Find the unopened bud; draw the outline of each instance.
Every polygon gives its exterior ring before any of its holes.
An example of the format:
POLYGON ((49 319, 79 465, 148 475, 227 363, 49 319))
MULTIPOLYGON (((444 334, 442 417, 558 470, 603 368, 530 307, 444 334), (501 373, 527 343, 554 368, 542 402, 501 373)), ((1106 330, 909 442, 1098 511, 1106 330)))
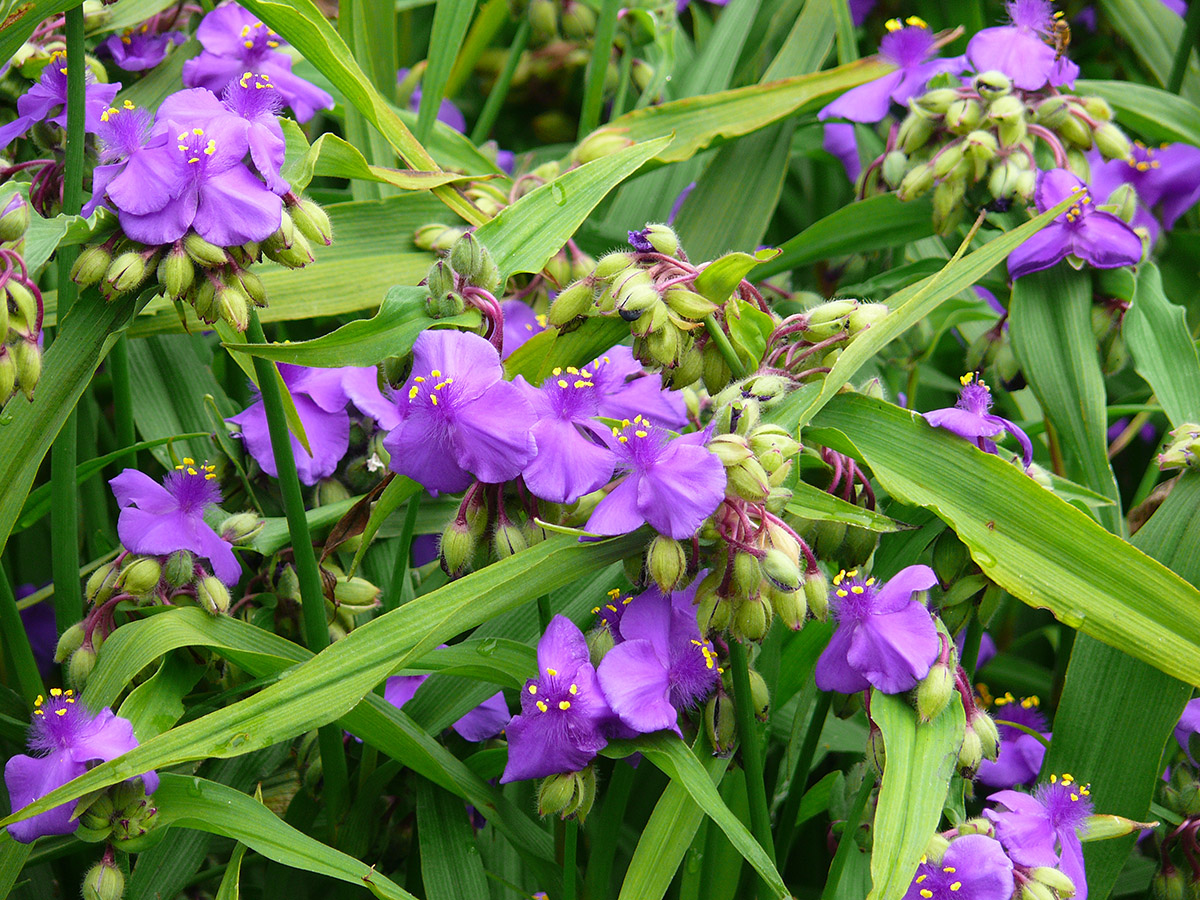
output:
POLYGON ((19 340, 12 348, 11 358, 14 369, 16 386, 20 388, 26 399, 32 401, 35 388, 40 378, 42 363, 41 349, 35 341, 29 340, 19 340))
POLYGON ((498 559, 503 559, 527 549, 528 544, 519 527, 509 521, 499 521, 493 534, 492 547, 494 556, 498 559))
POLYGON ((664 595, 678 588, 686 575, 687 559, 682 544, 678 541, 660 534, 651 541, 647 553, 647 570, 664 595))
POLYGON ((633 144, 632 140, 614 130, 602 130, 593 133, 584 139, 571 153, 571 157, 575 162, 582 164, 607 157, 633 144))
POLYGON ((934 184, 934 175, 932 167, 926 162, 915 167, 905 175, 897 191, 897 195, 902 202, 914 199, 926 193, 934 184))
POLYGON ((1060 900, 1066 900, 1074 895, 1076 891, 1075 885, 1071 878, 1057 868, 1043 866, 1034 868, 1029 874, 1032 879, 1052 889, 1060 900))
POLYGON ((849 316, 847 322, 848 329, 852 337, 868 329, 883 320, 890 312, 889 307, 884 303, 861 303, 849 316))
POLYGON ((924 853, 927 861, 937 866, 941 866, 944 855, 950 844, 949 840, 941 834, 935 832, 930 838, 926 846, 924 853))
POLYGON ((477 538, 468 524, 459 522, 455 519, 451 521, 442 534, 439 546, 442 569, 452 577, 461 574, 473 560, 477 545, 477 538))
POLYGON ((181 245, 177 243, 174 247, 163 256, 157 267, 156 276, 159 283, 163 285, 168 297, 175 299, 184 296, 192 285, 195 277, 194 263, 181 245))
POLYGON ((452 247, 450 255, 450 264, 454 271, 473 284, 478 275, 482 273, 485 259, 488 255, 486 250, 479 242, 473 233, 469 232, 459 237, 452 247))
POLYGON ((916 104, 926 111, 936 114, 944 114, 951 105, 960 98, 957 90, 953 88, 937 88, 930 90, 915 99, 916 104))
POLYGON ((781 591, 769 584, 769 589, 765 591, 774 613, 786 627, 793 631, 798 631, 802 629, 807 615, 807 604, 805 592, 801 590, 793 591, 781 591))
MULTIPOLYGON (((9 305, 13 308, 11 315, 6 307, 5 313, 10 316, 9 326, 26 338, 34 337, 36 335, 38 319, 38 304, 33 290, 16 278, 12 276, 5 286, 8 293, 9 305)), ((5 336, 0 334, 0 341, 5 336)))
POLYGON ((332 244, 332 227, 328 215, 320 205, 308 198, 303 198, 289 210, 295 226, 309 241, 328 246, 332 244))
POLYGON ((764 679, 755 669, 749 668, 747 673, 750 687, 750 697, 756 719, 760 722, 767 722, 770 704, 770 692, 764 679))
POLYGON ((734 638, 759 643, 764 639, 769 629, 773 616, 773 610, 769 604, 764 602, 760 595, 738 597, 735 603, 731 630, 734 638))
POLYGON ((111 254, 102 244, 83 248, 72 267, 70 274, 71 280, 81 287, 87 287, 97 283, 103 278, 112 260, 111 254))
POLYGON ((218 615, 228 611, 231 599, 229 590, 217 577, 209 575, 198 581, 196 598, 199 605, 211 614, 218 615))
POLYGON ((696 292, 683 288, 671 288, 664 293, 663 298, 669 307, 676 313, 685 318, 695 320, 702 320, 718 308, 716 304, 696 292))
POLYGON ((883 179, 890 188, 895 189, 901 183, 908 166, 908 158, 901 150, 892 150, 884 156, 880 169, 883 179))
POLYGON ((560 326, 577 318, 588 314, 594 305, 595 301, 595 292, 593 287, 587 280, 576 282, 560 292, 551 304, 547 314, 547 320, 550 325, 560 326))
POLYGON ((549 776, 543 779, 538 789, 537 801, 539 815, 544 816, 555 814, 567 815, 566 811, 574 805, 577 790, 575 773, 571 772, 549 776))
POLYGON ((19 240, 24 236, 29 224, 30 217, 28 204, 20 194, 15 194, 10 200, 0 215, 0 243, 10 243, 19 240))
POLYGON ((123 566, 116 580, 117 585, 122 587, 127 593, 140 597, 150 593, 158 586, 162 572, 162 567, 158 560, 152 557, 139 557, 123 566))
POLYGON ((927 144, 935 130, 935 123, 923 115, 911 113, 902 121, 897 137, 897 145, 903 153, 911 155, 927 144))
POLYGON ((927 676, 918 684, 916 691, 916 707, 919 720, 924 723, 933 722, 948 705, 955 692, 955 677, 948 663, 934 663, 927 676))
POLYGON ((1128 138, 1120 128, 1111 122, 1103 122, 1093 131, 1093 139, 1096 147, 1106 159, 1129 159, 1131 155, 1131 144, 1128 138))
POLYGON ((121 900, 124 894, 125 886, 125 880, 120 868, 112 864, 104 862, 98 862, 86 873, 82 886, 82 895, 85 900, 121 900))
POLYGON ((822 621, 826 620, 828 613, 828 595, 829 587, 828 582, 823 574, 818 571, 806 574, 804 584, 804 592, 809 609, 816 618, 822 621))
POLYGON ((81 646, 72 654, 68 663, 66 675, 68 683, 78 692, 83 690, 90 675, 96 664, 97 654, 94 648, 86 646, 81 646))
POLYGON ((414 234, 414 243, 419 249, 443 252, 449 251, 460 236, 466 232, 465 228, 448 226, 438 223, 431 223, 418 228, 414 234))
POLYGON ((1047 886, 1035 881, 1028 881, 1022 884, 1020 891, 1020 896, 1021 900, 1056 900, 1054 892, 1047 886))
POLYGON ((60 637, 57 643, 54 658, 55 663, 61 663, 82 646, 86 633, 82 622, 78 622, 66 629, 60 637))
POLYGON ((989 70, 975 76, 974 83, 975 90, 988 102, 1011 92, 1012 86, 1011 80, 1002 72, 995 70, 989 70))
POLYGON ((793 556, 773 547, 767 550, 760 562, 760 567, 762 574, 777 590, 788 593, 798 591, 802 585, 802 577, 797 559, 793 556))
POLYGON ((732 754, 737 736, 734 706, 732 698, 719 689, 706 705, 705 712, 705 728, 715 756, 726 757, 732 754))
POLYGON ((867 745, 865 753, 865 760, 877 779, 882 778, 886 765, 886 750, 882 732, 879 728, 873 727, 869 730, 867 745))
POLYGON ((983 759, 983 752, 980 737, 968 722, 964 734, 964 738, 959 753, 958 768, 964 775, 973 777, 983 759))
POLYGON ((772 474, 789 459, 799 452, 801 445, 788 431, 777 425, 763 424, 752 429, 747 436, 750 449, 757 457, 767 473, 772 474))
POLYGON ((183 237, 183 248, 187 255, 197 264, 207 268, 214 268, 225 264, 228 260, 228 255, 224 249, 211 243, 192 230, 183 237))
POLYGON ((971 99, 960 99, 951 104, 945 115, 945 124, 950 131, 956 134, 966 134, 977 127, 983 116, 983 109, 978 101, 971 99))
POLYGON ((85 587, 85 596, 92 604, 101 604, 110 598, 117 580, 118 572, 114 563, 107 563, 99 567, 91 574, 85 587))
POLYGON ((219 529, 222 539, 236 545, 246 545, 265 527, 265 523, 255 512, 243 512, 229 516, 221 525, 219 529))
POLYGON ((992 717, 982 710, 977 710, 975 714, 970 720, 969 727, 977 734, 980 741, 981 752, 984 758, 993 761, 998 757, 1000 745, 1000 738, 998 730, 992 717))
POLYGON ((146 262, 141 253, 130 251, 126 251, 115 258, 109 266, 104 277, 105 284, 112 295, 117 295, 129 292, 138 286, 146 279, 148 272, 146 262))

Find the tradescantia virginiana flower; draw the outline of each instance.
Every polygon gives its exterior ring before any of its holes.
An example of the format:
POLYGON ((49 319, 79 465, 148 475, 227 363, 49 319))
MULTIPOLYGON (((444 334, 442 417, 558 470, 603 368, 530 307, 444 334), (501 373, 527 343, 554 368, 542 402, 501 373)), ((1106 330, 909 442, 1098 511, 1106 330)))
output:
POLYGON ((971 372, 959 379, 963 385, 956 406, 931 411, 923 414, 930 425, 947 430, 976 444, 987 453, 996 453, 995 439, 1006 432, 1013 436, 1021 446, 1023 464, 1026 469, 1032 463, 1032 444, 1025 432, 1014 423, 990 412, 993 401, 989 387, 971 372))

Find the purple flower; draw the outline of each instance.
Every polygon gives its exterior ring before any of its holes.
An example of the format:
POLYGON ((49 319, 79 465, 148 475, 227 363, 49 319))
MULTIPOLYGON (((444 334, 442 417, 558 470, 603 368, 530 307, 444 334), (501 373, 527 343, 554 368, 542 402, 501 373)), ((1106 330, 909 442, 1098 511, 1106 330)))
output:
POLYGON ((1079 73, 1079 67, 1064 56, 1060 56, 1046 38, 1052 31, 1055 17, 1050 0, 1008 0, 1006 5, 1011 25, 983 29, 971 37, 965 57, 976 72, 999 71, 1008 76, 1015 87, 1030 91, 1040 89, 1048 84, 1052 87, 1072 86, 1079 73))
MULTIPOLYGON (((452 728, 467 741, 477 742, 487 740, 503 732, 511 719, 502 691, 496 693, 452 724, 452 728)), ((387 679, 385 686, 384 697, 387 702, 401 709, 416 693, 429 675, 414 676, 394 676, 387 679)))
POLYGON ((510 756, 500 783, 580 771, 589 764, 599 750, 608 744, 603 730, 611 722, 613 714, 599 684, 595 670, 590 661, 586 639, 577 626, 561 615, 555 615, 537 647, 538 677, 527 681, 521 693, 522 712, 511 720, 507 729, 510 756))
POLYGON ((1009 900, 1014 892, 1013 864, 998 841, 981 834, 968 834, 952 840, 939 863, 923 861, 918 867, 913 881, 902 900, 1009 900))
POLYGON ((925 590, 937 583, 936 575, 927 565, 913 565, 902 570, 884 585, 872 578, 858 579, 857 571, 843 572, 833 579, 835 588, 831 604, 838 626, 816 665, 816 684, 823 690, 851 694, 872 686, 885 693, 899 693, 912 688, 927 675, 940 650, 937 630, 925 606, 912 598, 913 593, 925 590))
POLYGON ((229 543, 222 539, 204 520, 205 511, 221 502, 221 495, 212 466, 199 465, 185 456, 183 463, 167 474, 162 485, 136 469, 127 469, 109 481, 119 506, 118 535, 124 547, 135 554, 162 555, 184 549, 209 560, 217 577, 227 585, 235 585, 241 576, 241 568, 229 543))
POLYGON ((723 499, 726 480, 724 468, 719 459, 702 445, 708 436, 705 431, 671 439, 665 431, 640 415, 611 430, 618 468, 627 472, 626 476, 597 506, 585 526, 587 531, 602 535, 625 534, 647 523, 661 533, 676 539, 691 538, 723 499))
POLYGON ((996 698, 993 714, 998 721, 997 727, 1001 740, 999 758, 994 761, 984 759, 979 766, 977 780, 992 788, 1003 789, 1034 783, 1041 769, 1046 750, 1045 744, 1034 736, 1003 722, 1012 722, 1042 734, 1047 740, 1051 737, 1045 717, 1040 711, 1038 697, 1022 698, 1019 702, 1010 694, 996 698))
POLYGON ((970 373, 960 379, 963 386, 955 407, 938 409, 922 414, 930 425, 947 430, 974 443, 986 452, 995 454, 997 449, 994 440, 1006 431, 1016 439, 1022 448, 1023 467, 1028 468, 1032 461, 1032 443, 1021 428, 1011 421, 990 412, 993 402, 990 390, 985 383, 970 373))
POLYGON ((1074 900, 1086 900, 1087 894, 1083 855, 1080 835, 1092 810, 1088 786, 1075 783, 1072 776, 1065 774, 1060 778, 1052 774, 1050 783, 1039 785, 1032 796, 1014 791, 999 791, 989 799, 1000 806, 995 810, 984 810, 984 815, 995 823, 996 836, 1014 862, 1022 866, 1058 866, 1073 882, 1076 889, 1074 900))
POLYGON ((917 17, 909 17, 906 25, 896 18, 887 23, 888 32, 880 43, 879 54, 885 61, 900 67, 896 71, 848 91, 820 111, 818 118, 823 121, 830 118, 847 119, 854 122, 871 123, 882 121, 888 114, 893 103, 903 106, 913 97, 921 93, 933 75, 945 72, 958 74, 966 67, 963 57, 944 59, 932 58, 936 51, 935 40, 927 25, 917 17))
POLYGON ((1164 6, 1181 17, 1186 15, 1188 7, 1186 0, 1161 0, 1164 6))
POLYGON ((474 477, 487 484, 511 480, 522 472, 536 454, 536 443, 531 431, 535 422, 534 410, 519 388, 503 379, 503 366, 494 346, 478 335, 454 330, 438 329, 421 332, 413 347, 413 370, 398 399, 401 422, 384 440, 394 470, 416 480, 431 491, 452 492, 464 490, 474 477))
POLYGON ((268 78, 300 122, 305 122, 319 109, 333 108, 333 98, 326 92, 291 73, 292 59, 279 50, 283 39, 250 13, 236 4, 230 3, 219 7, 203 18, 196 35, 205 50, 197 57, 184 63, 183 82, 187 87, 204 87, 216 94, 222 93, 229 84, 249 71, 268 78))
MULTIPOLYGON (((38 669, 44 679, 49 679, 54 673, 56 664, 55 659, 58 637, 53 604, 44 602, 20 609, 20 616, 38 669)), ((35 593, 37 589, 35 585, 27 583, 18 586, 15 593, 16 599, 20 600, 35 593)))
MULTIPOLYGON (((454 103, 447 98, 442 98, 436 118, 456 131, 466 134, 466 121, 464 115, 454 103)), ((408 107, 414 114, 419 110, 422 94, 422 89, 418 84, 409 96, 408 107)), ((397 75, 397 83, 403 82, 408 75, 410 70, 406 67, 398 70, 397 75)))
POLYGON ((125 169, 108 183, 107 195, 118 210, 121 228, 129 238, 150 245, 171 243, 183 237, 190 228, 215 245, 227 247, 264 239, 280 227, 283 202, 241 162, 249 147, 245 123, 232 115, 209 119, 203 110, 195 110, 178 120, 160 117, 156 127, 164 130, 168 137, 161 146, 139 150, 127 160, 125 169))
POLYGON ((712 645, 701 638, 693 605, 696 583, 690 589, 665 596, 656 588, 651 588, 622 607, 619 622, 620 642, 604 656, 597 671, 600 684, 613 711, 624 725, 639 733, 670 729, 678 733, 677 714, 704 701, 716 686, 720 673, 712 645))
MULTIPOLYGON (((997 647, 994 640, 988 632, 984 631, 981 635, 980 642, 974 668, 977 673, 984 668, 987 664, 997 653, 997 647)), ((960 631, 955 640, 956 646, 961 659, 965 647, 966 630, 960 631)), ((968 664, 969 660, 964 659, 960 660, 964 666, 968 664)))
POLYGON ((848 178, 852 182, 856 182, 862 170, 854 124, 836 123, 826 123, 824 127, 823 149, 841 162, 848 178))
POLYGON ((113 34, 99 46, 107 52, 118 67, 126 71, 142 71, 154 68, 164 60, 171 46, 182 44, 188 39, 184 32, 172 31, 157 33, 150 32, 148 23, 135 28, 126 29, 120 34, 113 34))
MULTIPOLYGON (((1159 207, 1164 229, 1170 230, 1181 215, 1200 200, 1200 148, 1185 144, 1165 144, 1157 148, 1149 148, 1140 142, 1134 142, 1130 159, 1105 161, 1097 154, 1088 155, 1091 166, 1091 188, 1096 197, 1107 199, 1116 188, 1125 183, 1133 185, 1141 202, 1150 208, 1159 207)), ((1135 217, 1133 225, 1146 225, 1145 221, 1135 217)), ((1157 237, 1157 226, 1152 224, 1152 237, 1157 237)))
MULTIPOLYGON (((309 368, 281 363, 280 373, 291 394, 312 451, 310 456, 295 435, 289 435, 298 475, 303 483, 311 485, 334 472, 349 446, 349 415, 345 408, 348 400, 343 384, 343 370, 309 368)), ((237 426, 247 451, 270 477, 278 477, 264 406, 260 397, 244 411, 225 421, 237 426)))
MULTIPOLYGON (((55 53, 43 70, 38 82, 32 85, 17 101, 17 119, 0 128, 0 151, 13 140, 25 134, 35 123, 44 122, 66 129, 67 105, 67 67, 65 53, 55 53)), ((85 74, 84 128, 86 133, 95 133, 102 114, 110 105, 121 87, 121 83, 99 84, 89 69, 85 74)))
POLYGON ((545 330, 547 326, 547 320, 545 314, 538 314, 527 304, 520 300, 515 299, 506 301, 500 305, 504 316, 504 358, 508 357, 518 348, 533 336, 545 330))
MULTIPOLYGON (((96 131, 99 156, 103 164, 96 166, 93 172, 92 197, 82 209, 82 216, 89 217, 98 206, 110 206, 106 201, 106 193, 109 183, 124 171, 133 157, 147 145, 151 129, 151 116, 148 111, 136 107, 129 101, 125 101, 121 107, 110 107, 102 113, 96 131)), ((153 144, 156 148, 166 143, 166 133, 154 138, 153 144)))
POLYGON ((877 0, 849 0, 850 9, 852 21, 855 27, 861 27, 876 5, 877 0))
POLYGON ((689 422, 682 391, 664 390, 657 375, 648 375, 629 347, 618 344, 594 360, 590 368, 599 396, 598 416, 614 419, 632 419, 640 414, 664 427, 677 430, 689 422))
POLYGON ((370 417, 381 431, 389 431, 397 426, 401 421, 397 411, 395 402, 390 395, 385 395, 380 388, 377 368, 373 366, 365 367, 346 367, 335 370, 341 374, 341 386, 346 396, 358 411, 370 417))
MULTIPOLYGON (((16 755, 7 761, 4 775, 14 811, 25 807, 84 773, 92 763, 112 760, 138 746, 130 721, 115 715, 107 706, 95 717, 74 696, 72 690, 63 691, 55 688, 48 700, 37 697, 28 746, 40 756, 16 755)), ((67 803, 8 826, 11 837, 22 843, 30 843, 42 836, 72 834, 79 822, 72 818, 75 803, 67 803)), ((158 787, 158 776, 152 771, 141 775, 147 793, 151 793, 158 787)))
POLYGON ((1038 212, 1044 212, 1068 197, 1075 197, 1075 203, 1061 215, 1015 249, 1008 258, 1009 276, 1015 280, 1023 275, 1049 268, 1069 256, 1074 256, 1098 268, 1113 268, 1136 265, 1142 258, 1142 242, 1134 230, 1120 218, 1110 213, 1097 210, 1083 182, 1067 169, 1055 169, 1039 173, 1035 194, 1038 212))
POLYGON ((1192 736, 1200 732, 1200 697, 1189 701, 1174 731, 1175 738, 1187 756, 1190 763, 1194 766, 1200 765, 1196 761, 1192 754, 1190 745, 1192 736))

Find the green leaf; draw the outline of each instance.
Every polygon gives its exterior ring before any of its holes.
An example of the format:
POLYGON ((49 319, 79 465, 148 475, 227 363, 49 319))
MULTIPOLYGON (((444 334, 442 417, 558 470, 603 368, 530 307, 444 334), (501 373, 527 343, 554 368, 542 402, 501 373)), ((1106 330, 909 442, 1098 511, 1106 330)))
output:
POLYGON ((25 844, 17 842, 5 831, 0 837, 0 894, 10 897, 10 891, 17 880, 33 848, 31 844, 25 844))
POLYGON ((389 357, 407 355, 421 332, 429 327, 462 327, 469 330, 479 326, 480 313, 473 309, 456 316, 440 319, 430 318, 424 305, 429 293, 425 287, 393 286, 388 292, 377 314, 369 319, 353 321, 322 337, 306 341, 268 344, 228 343, 224 345, 228 349, 280 362, 313 367, 372 366, 389 357))
POLYGON ((24 0, 20 2, 4 5, 5 18, 0 23, 0 58, 10 60, 23 43, 29 39, 37 25, 46 19, 60 14, 79 4, 73 0, 24 0))
MULTIPOLYGON (((1146 0, 1100 0, 1099 4, 1102 15, 1131 46, 1143 65, 1162 87, 1166 85, 1176 50, 1184 35, 1184 23, 1182 18, 1164 5, 1146 0)), ((1200 100, 1200 72, 1193 57, 1187 67, 1181 95, 1195 102, 1200 100)))
POLYGON ((762 278, 837 256, 864 253, 902 245, 934 235, 930 202, 922 200, 903 202, 891 193, 872 197, 849 204, 824 217, 781 245, 779 256, 761 267, 758 274, 762 278))
MULTIPOLYGON (((645 539, 640 532, 617 539, 584 545, 569 538, 552 538, 418 598, 359 627, 292 672, 287 679, 233 705, 177 727, 145 743, 116 760, 102 764, 18 812, 16 821, 144 771, 202 758, 237 756, 290 738, 343 717, 388 674, 450 638, 495 616, 638 551, 645 539)), ((130 629, 128 625, 111 636, 109 643, 130 629)))
POLYGON ((247 849, 246 845, 239 842, 235 846, 215 896, 215 900, 240 900, 240 880, 241 864, 247 849))
POLYGON ((540 385, 555 367, 585 366, 622 341, 629 333, 628 323, 616 316, 595 316, 587 319, 578 327, 564 334, 552 327, 536 334, 505 359, 506 376, 510 379, 522 374, 532 385, 540 385))
POLYGON ((424 779, 419 779, 416 786, 417 837, 420 849, 420 862, 422 878, 428 900, 462 900, 466 898, 487 898, 489 894, 488 884, 474 837, 474 831, 461 799, 424 779))
POLYGON ((1028 605, 1047 609, 1060 621, 1182 680, 1200 685, 1200 591, 1098 524, 1087 515, 1039 486, 1016 466, 985 453, 960 438, 931 427, 912 412, 858 395, 846 394, 833 399, 814 419, 808 437, 866 463, 889 495, 904 503, 928 508, 949 524, 970 549, 973 558, 990 579, 1028 605))
POLYGON ((668 136, 631 145, 617 152, 567 171, 552 181, 540 186, 505 208, 491 220, 477 229, 475 234, 481 244, 488 249, 500 271, 501 283, 514 274, 539 272, 548 259, 562 248, 592 211, 612 189, 672 142, 668 136))
MULTIPOLYGON (((1054 737, 1042 768, 1045 773, 1068 772, 1092 784, 1092 798, 1098 811, 1145 821, 1162 774, 1162 756, 1166 743, 1174 741, 1171 733, 1192 693, 1192 686, 1098 642, 1082 637, 1075 641, 1055 719, 1054 737), (1116 755, 1106 741, 1096 739, 1099 734, 1137 735, 1116 755)), ((1131 540, 1134 545, 1170 567, 1193 585, 1200 585, 1200 557, 1193 551, 1200 536, 1200 477, 1187 472, 1159 508, 1131 540)), ((1129 856, 1136 835, 1125 838, 1084 845, 1090 897, 1105 898, 1129 856)))
POLYGON ((793 496, 786 506, 787 512, 806 519, 841 522, 878 533, 889 533, 906 529, 910 526, 875 511, 853 504, 803 481, 798 480, 792 487, 793 496))
MULTIPOLYGON (((1107 417, 1105 388, 1092 323, 1092 296, 1090 272, 1078 272, 1062 263, 1052 269, 1023 276, 1014 283, 1009 314, 1009 331, 1014 349, 1023 371, 1047 418, 1052 422, 1061 443, 1069 477, 1118 501, 1119 493, 1107 454, 1107 417)), ((1109 530, 1119 533, 1123 527, 1120 507, 1098 507, 1097 517, 1109 530)))
POLYGON ((181 653, 175 653, 164 658, 157 672, 131 692, 120 707, 118 715, 130 721, 139 740, 143 741, 169 730, 184 714, 185 710, 182 701, 204 673, 204 668, 195 664, 189 657, 181 653))
POLYGON ((1200 422, 1200 360, 1186 320, 1185 309, 1170 302, 1163 292, 1161 274, 1151 262, 1139 267, 1133 303, 1123 318, 1122 334, 1139 373, 1149 382, 1172 425, 1178 426, 1186 422, 1200 422))
MULTIPOLYGON (((704 811, 692 798, 687 788, 679 780, 672 780, 659 798, 649 819, 642 831, 626 872, 618 900, 660 900, 666 893, 704 817, 704 811)), ((719 784, 730 762, 730 758, 723 758, 704 753, 699 763, 713 784, 719 784)), ((700 737, 697 746, 707 739, 700 737)))
POLYGON ((874 820, 871 865, 873 885, 869 900, 900 900, 910 886, 919 861, 939 823, 951 779, 955 771, 965 723, 962 704, 957 698, 931 723, 921 725, 905 697, 873 691, 871 697, 871 717, 883 734, 886 759, 874 820))
POLYGON ((757 130, 794 113, 817 108, 844 91, 887 74, 893 70, 892 66, 873 59, 773 82, 682 99, 632 111, 597 129, 592 135, 613 133, 634 141, 643 141, 674 134, 675 139, 666 151, 657 155, 653 161, 663 164, 689 159, 702 150, 757 130))
POLYGON ((378 897, 399 900, 417 900, 412 895, 368 865, 325 845, 287 824, 259 801, 230 787, 195 776, 161 773, 159 787, 155 794, 155 803, 158 809, 158 827, 186 827, 232 838, 270 859, 302 871, 313 872, 366 888, 378 897))
POLYGON ((416 134, 422 142, 427 138, 440 108, 454 63, 475 10, 475 0, 441 0, 435 7, 429 46, 427 66, 422 82, 422 93, 418 115, 416 134))
POLYGON ((1081 95, 1096 95, 1107 101, 1115 110, 1122 126, 1139 134, 1148 141, 1161 142, 1184 142, 1200 147, 1200 107, 1187 99, 1158 88, 1129 81, 1102 81, 1082 80, 1077 82, 1076 89, 1081 95))
POLYGON ((385 520, 402 505, 422 492, 422 486, 405 476, 397 475, 385 488, 372 508, 362 535, 359 547, 356 551, 349 572, 350 576, 356 572, 365 554, 385 520))
POLYGON ((704 268, 694 281, 696 291, 718 305, 723 305, 740 283, 755 269, 778 256, 780 251, 772 249, 763 249, 751 254, 740 252, 734 252, 723 255, 704 268))
POLYGON ((732 344, 746 363, 746 370, 752 372, 758 369, 762 361, 770 336, 773 332, 777 323, 771 316, 746 301, 735 299, 726 304, 726 324, 729 330, 732 344))

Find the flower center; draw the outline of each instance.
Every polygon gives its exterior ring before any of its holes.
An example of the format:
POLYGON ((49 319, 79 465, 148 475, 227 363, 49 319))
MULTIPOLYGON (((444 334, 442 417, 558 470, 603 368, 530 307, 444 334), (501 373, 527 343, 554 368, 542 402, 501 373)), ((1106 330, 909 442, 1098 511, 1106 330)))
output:
POLYGON ((587 368, 581 369, 569 365, 565 370, 556 366, 552 371, 552 377, 544 383, 543 388, 546 392, 554 409, 561 418, 570 419, 594 415, 598 407, 596 386, 592 379, 594 373, 587 368))
POLYGON ((876 580, 873 576, 865 579, 858 578, 858 569, 840 571, 833 579, 836 610, 839 621, 857 621, 865 617, 869 611, 876 592, 876 580))
POLYGON ((638 414, 633 420, 623 419, 621 427, 612 427, 612 433, 618 443, 618 450, 626 458, 628 467, 644 470, 651 468, 658 457, 667 437, 662 429, 654 426, 646 416, 638 414))
POLYGON ((187 131, 180 132, 177 136, 177 148, 189 165, 203 164, 207 158, 212 156, 217 151, 217 145, 215 139, 207 138, 204 130, 198 127, 187 131))
POLYGON ((628 595, 622 598, 620 589, 615 588, 608 591, 608 602, 592 609, 592 614, 598 616, 597 627, 607 628, 610 632, 615 631, 626 608, 632 601, 632 596, 628 595))
POLYGON ((261 21, 257 21, 250 25, 244 26, 241 31, 242 42, 245 50, 255 53, 262 53, 268 49, 273 50, 280 46, 278 35, 261 21))
POLYGON ((536 698, 535 705, 539 713, 566 712, 572 707, 572 701, 580 694, 578 685, 561 677, 558 670, 548 666, 544 671, 544 677, 528 685, 527 689, 530 695, 536 698))
POLYGON ((72 745, 80 724, 80 719, 87 717, 86 711, 82 706, 77 704, 73 691, 52 688, 48 699, 39 694, 35 700, 35 704, 31 745, 37 749, 52 751, 68 748, 72 745))
POLYGON ((175 466, 175 470, 164 479, 164 486, 172 495, 178 503, 181 510, 186 513, 201 514, 206 507, 220 502, 221 496, 214 465, 198 464, 192 457, 184 457, 181 464, 175 466))
POLYGON ((1059 775, 1051 774, 1048 784, 1041 785, 1036 792, 1036 797, 1046 809, 1052 827, 1057 831, 1064 828, 1076 830, 1092 812, 1089 784, 1079 784, 1070 773, 1059 775))
POLYGON ((283 101, 268 75, 246 71, 239 79, 231 82, 224 92, 223 99, 227 107, 241 117, 251 121, 264 116, 274 117, 282 109, 283 101))
POLYGON ((1128 165, 1140 173, 1160 168, 1161 164, 1155 157, 1156 150, 1147 147, 1140 141, 1135 141, 1135 147, 1130 157, 1126 160, 1128 165))
POLYGON ((415 403, 420 403, 430 410, 447 410, 453 402, 453 391, 454 377, 444 374, 438 369, 432 369, 428 376, 414 376, 408 396, 411 405, 415 403))

